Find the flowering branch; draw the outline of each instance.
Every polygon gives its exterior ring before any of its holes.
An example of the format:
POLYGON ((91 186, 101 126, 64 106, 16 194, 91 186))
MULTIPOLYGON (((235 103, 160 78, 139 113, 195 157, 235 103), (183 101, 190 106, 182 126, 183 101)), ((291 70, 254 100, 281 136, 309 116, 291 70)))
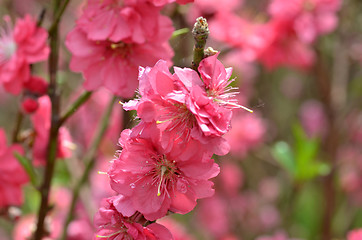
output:
MULTIPOLYGON (((114 103, 116 101, 116 97, 113 97, 110 102, 108 106, 100 123, 98 130, 87 154, 84 157, 82 162, 84 162, 86 166, 82 176, 76 184, 73 190, 72 199, 71 204, 68 211, 67 216, 63 229, 62 237, 61 239, 65 240, 67 235, 67 229, 74 216, 74 211, 82 186, 87 182, 90 173, 94 165, 94 158, 96 154, 97 150, 106 131, 109 124, 109 119, 111 115, 114 103)), ((86 92, 85 94, 91 92, 86 92)))
POLYGON ((49 33, 50 35, 53 31, 57 31, 58 25, 63 14, 67 6, 70 1, 71 0, 65 0, 64 4, 62 5, 57 13, 53 22, 53 23, 49 29, 49 33))
MULTIPOLYGON (((50 41, 50 45, 51 51, 49 59, 49 77, 50 81, 49 86, 49 96, 51 100, 52 111, 51 114, 51 125, 48 146, 47 161, 43 181, 40 190, 41 198, 41 202, 38 213, 38 218, 36 231, 34 235, 34 240, 41 240, 45 234, 44 227, 45 219, 49 209, 49 203, 48 203, 51 184, 53 176, 56 158, 57 150, 58 135, 60 126, 59 123, 60 101, 60 96, 58 88, 57 90, 56 72, 57 74, 59 51, 59 20, 54 19, 53 27, 49 35, 50 41)), ((59 16, 58 8, 59 9, 62 1, 56 0, 54 3, 53 14, 59 16)))
POLYGON ((80 106, 84 103, 91 97, 92 93, 93 92, 87 91, 85 91, 68 109, 65 114, 61 117, 59 121, 59 125, 63 125, 65 121, 75 113, 80 106))
POLYGON ((206 43, 208 37, 210 32, 209 31, 208 24, 206 19, 202 17, 198 17, 200 18, 197 18, 193 28, 192 32, 195 42, 194 48, 193 51, 193 62, 192 67, 196 72, 201 61, 204 57, 204 50, 206 43))

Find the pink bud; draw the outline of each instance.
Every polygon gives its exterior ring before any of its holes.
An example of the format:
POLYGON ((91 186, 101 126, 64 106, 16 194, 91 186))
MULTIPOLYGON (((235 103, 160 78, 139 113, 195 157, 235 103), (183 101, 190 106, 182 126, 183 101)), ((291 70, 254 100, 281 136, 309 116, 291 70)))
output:
POLYGON ((25 88, 33 93, 39 94, 41 96, 47 93, 48 85, 48 84, 43 78, 36 76, 31 76, 29 80, 23 84, 25 88))
POLYGON ((30 114, 34 113, 38 108, 39 105, 37 99, 35 99, 31 97, 26 97, 21 104, 22 108, 23 109, 25 113, 30 114))

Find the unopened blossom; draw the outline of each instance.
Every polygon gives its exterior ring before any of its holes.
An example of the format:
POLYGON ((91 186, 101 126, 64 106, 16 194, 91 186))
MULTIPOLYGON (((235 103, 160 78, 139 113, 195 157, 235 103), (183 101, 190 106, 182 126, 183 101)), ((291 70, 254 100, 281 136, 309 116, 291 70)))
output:
MULTIPOLYGON (((45 96, 39 98, 38 100, 39 106, 37 110, 31 117, 31 121, 34 127, 35 133, 35 137, 33 145, 33 159, 35 165, 42 165, 46 163, 49 135, 51 124, 51 102, 49 96, 45 95, 45 96)), ((71 153, 72 144, 70 135, 68 131, 64 126, 59 129, 58 144, 58 148, 57 157, 61 158, 70 157, 71 153)))
POLYGON ((30 64, 46 60, 49 54, 50 50, 47 44, 48 33, 45 29, 38 27, 34 19, 29 15, 25 15, 25 17, 17 20, 14 28, 12 28, 9 16, 3 17, 6 23, 6 27, 0 30, 0 81, 4 86, 7 91, 13 94, 19 94, 25 85, 30 79, 30 64))
POLYGON ((117 209, 115 205, 118 202, 119 196, 115 196, 104 200, 101 208, 99 209, 94 218, 94 223, 96 230, 96 234, 95 239, 121 240, 122 239, 146 240, 161 239, 174 239, 168 229, 161 225, 156 223, 153 223, 145 227, 135 221, 135 218, 127 217, 123 216, 117 209))
POLYGON ((155 64, 158 59, 166 59, 170 64, 173 53, 168 41, 173 31, 172 23, 170 19, 160 14, 160 9, 148 3, 127 4, 128 0, 123 4, 116 2, 118 1, 90 1, 85 9, 83 14, 77 22, 76 27, 67 35, 66 44, 72 55, 70 66, 71 70, 82 73, 85 79, 84 86, 85 90, 95 90, 102 86, 108 89, 113 93, 125 97, 129 97, 133 96, 138 83, 137 82, 138 66, 146 66, 155 64))
POLYGON ((213 184, 209 179, 216 176, 219 172, 219 168, 210 157, 210 154, 200 151, 200 145, 195 141, 191 141, 188 148, 176 149, 180 146, 175 146, 171 149, 165 149, 160 142, 160 134, 156 126, 147 126, 141 136, 137 137, 131 138, 131 130, 124 130, 121 135, 120 144, 123 148, 118 158, 115 159, 108 173, 110 177, 112 188, 117 192, 125 196, 126 200, 130 202, 129 206, 140 212, 149 220, 155 220, 166 215, 168 211, 184 214, 189 212, 195 207, 197 199, 208 197, 213 195, 214 191, 212 188, 213 184))
POLYGON ((156 122, 158 127, 162 132, 162 143, 167 146, 175 142, 171 139, 182 139, 187 140, 192 138, 200 142, 212 152, 221 155, 226 154, 229 150, 229 146, 225 139, 221 137, 229 130, 232 113, 233 108, 245 108, 242 106, 238 105, 232 87, 229 86, 232 81, 231 77, 232 69, 224 67, 217 59, 217 54, 201 61, 199 67, 200 77, 196 71, 188 68, 174 68, 175 72, 173 75, 169 72, 166 62, 161 60, 152 68, 140 68, 139 80, 140 84, 139 87, 140 99, 131 101, 124 105, 125 110, 137 110, 138 116, 145 122, 156 122))
POLYGON ((25 171, 16 158, 14 154, 17 153, 21 155, 24 153, 23 149, 20 144, 15 144, 8 146, 6 136, 4 130, 0 129, 0 186, 0 208, 5 207, 11 205, 21 205, 23 201, 22 186, 28 182, 28 177, 25 171))

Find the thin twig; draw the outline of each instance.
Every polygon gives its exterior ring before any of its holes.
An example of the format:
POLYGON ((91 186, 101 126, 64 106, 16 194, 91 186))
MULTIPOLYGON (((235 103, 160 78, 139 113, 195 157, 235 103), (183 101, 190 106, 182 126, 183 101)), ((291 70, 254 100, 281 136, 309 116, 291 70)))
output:
POLYGON ((53 23, 49 29, 49 34, 51 34, 55 31, 59 31, 57 29, 61 18, 66 8, 70 1, 71 0, 65 0, 64 4, 61 6, 54 19, 53 23))
MULTIPOLYGON (((49 194, 51 186, 51 182, 53 177, 54 169, 56 160, 57 150, 58 135, 60 126, 59 123, 60 101, 60 94, 57 88, 57 81, 56 76, 58 68, 59 48, 59 24, 60 18, 54 20, 53 24, 54 28, 49 34, 50 42, 50 47, 51 51, 50 53, 48 65, 49 71, 49 96, 51 100, 51 126, 49 136, 48 148, 47 156, 47 160, 45 168, 44 177, 40 188, 41 200, 38 212, 38 216, 37 227, 34 236, 34 240, 41 240, 44 236, 46 231, 45 228, 45 219, 49 210, 50 210, 49 203, 49 194)), ((61 0, 55 0, 53 8, 53 15, 59 16, 58 10, 61 5, 61 0)))
POLYGON ((18 141, 18 137, 21 127, 24 116, 21 110, 22 109, 19 109, 17 114, 15 127, 12 135, 12 141, 13 143, 17 143, 18 141))
POLYGON ((79 96, 77 100, 66 110, 65 114, 61 117, 59 121, 59 125, 63 125, 69 117, 70 117, 76 112, 79 107, 83 104, 91 97, 92 93, 93 92, 86 91, 80 96, 79 96))
POLYGON ((95 161, 94 161, 97 150, 106 131, 109 124, 109 119, 111 115, 114 104, 116 100, 116 97, 113 97, 108 106, 100 123, 98 130, 92 143, 89 149, 84 157, 82 162, 84 162, 86 167, 81 177, 74 187, 72 200, 67 214, 67 218, 64 225, 63 230, 62 238, 61 239, 65 240, 67 236, 67 229, 70 223, 74 217, 74 211, 82 186, 87 182, 90 173, 94 165, 95 161))

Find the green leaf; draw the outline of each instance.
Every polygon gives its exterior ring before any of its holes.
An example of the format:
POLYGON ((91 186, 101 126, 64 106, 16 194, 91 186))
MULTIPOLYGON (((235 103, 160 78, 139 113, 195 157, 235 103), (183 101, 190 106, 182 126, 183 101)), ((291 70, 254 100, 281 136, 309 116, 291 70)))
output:
POLYGON ((295 162, 293 153, 290 147, 286 142, 280 141, 281 142, 277 142, 272 149, 272 153, 273 157, 277 160, 280 165, 282 166, 294 177, 296 170, 295 162))
POLYGON ((38 177, 34 168, 30 160, 16 152, 14 152, 14 155, 18 161, 22 166, 23 168, 26 172, 29 177, 30 181, 35 188, 38 186, 39 180, 38 182, 38 177))
POLYGON ((183 28, 181 29, 175 30, 172 35, 171 38, 172 39, 184 34, 188 33, 190 31, 189 28, 183 28))

